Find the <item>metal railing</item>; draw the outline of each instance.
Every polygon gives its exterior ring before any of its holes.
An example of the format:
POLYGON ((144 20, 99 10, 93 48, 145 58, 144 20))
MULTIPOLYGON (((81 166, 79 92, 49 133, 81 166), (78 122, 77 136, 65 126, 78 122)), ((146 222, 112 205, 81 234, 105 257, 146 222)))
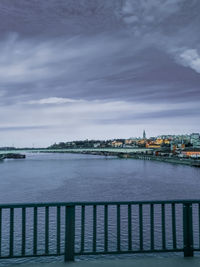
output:
POLYGON ((73 261, 75 256, 83 255, 139 253, 183 252, 185 257, 193 256, 194 251, 200 251, 200 200, 184 201, 179 200, 177 201, 154 201, 132 202, 92 202, 70 203, 42 203, 20 204, 4 204, 0 205, 0 259, 27 257, 56 256, 64 255, 65 261, 73 261))

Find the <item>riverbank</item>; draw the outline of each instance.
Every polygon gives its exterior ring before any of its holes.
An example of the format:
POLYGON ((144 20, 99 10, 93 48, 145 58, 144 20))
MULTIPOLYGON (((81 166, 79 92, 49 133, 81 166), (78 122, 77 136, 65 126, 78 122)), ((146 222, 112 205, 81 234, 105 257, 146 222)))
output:
POLYGON ((176 157, 170 157, 147 155, 135 155, 123 154, 125 155, 121 155, 118 157, 126 158, 130 158, 146 160, 150 160, 163 162, 177 164, 187 165, 196 167, 200 167, 200 160, 189 159, 176 157))
POLYGON ((95 152, 91 152, 91 153, 87 151, 87 152, 82 153, 85 154, 102 155, 107 156, 117 156, 120 158, 128 158, 146 160, 150 160, 163 162, 175 164, 190 165, 188 166, 200 167, 200 160, 194 159, 181 158, 173 156, 174 157, 159 156, 147 155, 128 153, 118 153, 110 152, 112 153, 107 152, 103 152, 99 153, 95 152))
POLYGON ((118 149, 104 149, 100 150, 96 149, 77 149, 70 150, 72 149, 66 150, 68 149, 62 150, 57 150, 44 150, 40 152, 49 153, 65 153, 86 154, 92 155, 109 156, 115 156, 121 158, 128 158, 135 159, 148 160, 164 162, 168 163, 186 165, 196 167, 200 167, 200 159, 182 158, 175 156, 167 157, 169 156, 160 156, 150 155, 149 150, 145 150, 145 148, 143 152, 141 148, 140 150, 133 152, 132 150, 118 149))
MULTIPOLYGON (((121 148, 115 149, 90 149, 86 148, 84 149, 43 149, 25 150, 22 152, 27 153, 62 153, 83 154, 95 155, 106 156, 113 156, 121 158, 130 158, 135 159, 148 160, 164 162, 168 163, 186 165, 196 167, 200 167, 200 159, 182 158, 175 156, 168 157, 168 156, 159 156, 152 155, 152 149, 125 149, 121 148)), ((18 159, 27 157, 23 154, 15 153, 11 152, 6 152, 2 154, 0 154, 0 160, 2 160, 6 158, 11 158, 15 159, 20 158, 18 159)))

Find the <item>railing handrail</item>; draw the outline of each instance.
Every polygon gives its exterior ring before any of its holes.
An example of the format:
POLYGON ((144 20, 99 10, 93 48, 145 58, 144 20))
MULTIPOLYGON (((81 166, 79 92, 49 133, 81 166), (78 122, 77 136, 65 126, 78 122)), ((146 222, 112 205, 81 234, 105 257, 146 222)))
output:
POLYGON ((156 204, 185 204, 189 204, 200 203, 200 199, 194 199, 188 200, 182 199, 178 199, 176 200, 153 200, 145 201, 147 200, 141 201, 99 201, 91 202, 93 201, 79 202, 42 202, 22 203, 6 203, 0 204, 0 208, 21 208, 26 207, 24 208, 41 207, 49 207, 68 206, 82 206, 107 205, 137 205, 141 204, 145 205, 156 204))
POLYGON ((53 256, 57 256, 64 255, 65 261, 73 261, 75 256, 80 255, 87 255, 106 254, 167 252, 171 251, 176 252, 184 252, 184 257, 193 256, 194 251, 200 251, 200 236, 199 239, 199 247, 194 247, 193 234, 193 217, 198 219, 199 234, 200 232, 200 199, 180 199, 176 200, 120 201, 70 202, 43 202, 39 203, 35 202, 31 203, 10 203, 0 204, 0 258, 28 257, 53 256), (109 215, 114 219, 114 226, 116 230, 116 248, 109 249, 109 215), (50 232, 50 223, 55 225, 56 247, 56 252, 53 254, 49 252, 50 232), (91 224, 90 231, 92 238, 92 250, 85 250, 86 238, 86 225, 87 215, 91 224), (103 221, 102 228, 104 237, 101 239, 103 250, 98 250, 97 245, 98 221, 99 215, 103 221), (26 254, 27 230, 27 225, 31 226, 32 236, 32 249, 31 254, 26 254), (41 225, 45 228, 43 236, 44 240, 43 252, 38 252, 38 236, 41 225), (3 244, 1 239, 6 228, 8 232, 8 236, 7 240, 9 249, 9 254, 2 253, 3 244), (15 230, 21 238, 21 253, 15 254, 15 230), (147 250, 144 245, 145 239, 145 229, 147 220, 149 223, 149 234, 150 246, 147 250), (155 230, 158 222, 161 228, 161 233, 160 245, 156 248, 155 230), (126 240, 127 249, 122 249, 122 237, 121 239, 122 224, 127 229, 126 240), (79 233, 80 252, 77 252, 75 248, 75 241, 77 233, 79 233), (178 245, 177 236, 183 235, 183 241, 181 246, 178 245), (167 236, 168 227, 167 222, 171 224, 171 229, 170 240, 167 236), (133 248, 133 237, 135 237, 137 242, 137 248, 133 248), (135 233, 132 235, 134 228, 134 223, 137 229, 138 237, 135 233), (64 253, 61 249, 61 243, 64 241, 64 253), (177 225, 181 226, 181 230, 178 232, 177 225), (182 227, 180 224, 180 216, 182 216, 182 227), (192 216, 195 211, 196 217, 192 216), (137 220, 133 219, 137 215, 137 220), (75 234, 77 228, 79 231, 75 234), (126 222, 124 225, 124 217, 126 222), (60 240, 62 236, 64 240, 60 240), (171 243, 171 246, 166 245, 171 243))

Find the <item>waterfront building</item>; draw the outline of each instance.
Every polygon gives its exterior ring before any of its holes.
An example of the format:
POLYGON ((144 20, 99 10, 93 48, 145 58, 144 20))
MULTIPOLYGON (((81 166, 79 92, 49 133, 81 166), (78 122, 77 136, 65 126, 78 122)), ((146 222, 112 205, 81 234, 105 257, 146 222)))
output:
POLYGON ((163 138, 163 143, 167 145, 169 145, 171 140, 166 138, 164 140, 163 138))
POLYGON ((125 145, 131 145, 135 143, 136 141, 132 139, 126 139, 125 141, 125 145))
POLYGON ((112 143, 112 147, 122 147, 123 146, 123 142, 119 141, 113 141, 112 143))
POLYGON ((181 154, 188 157, 200 157, 200 151, 182 151, 181 154))
POLYGON ((153 143, 152 144, 150 143, 146 143, 146 148, 152 148, 156 149, 161 147, 161 145, 153 143))
POLYGON ((174 153, 177 148, 177 146, 173 143, 171 143, 171 151, 174 153))
POLYGON ((155 144, 160 145, 163 143, 163 139, 159 138, 157 138, 155 142, 155 144))
POLYGON ((180 144, 179 142, 178 147, 178 148, 183 149, 185 149, 185 144, 180 143, 182 144, 180 144))
POLYGON ((142 139, 137 141, 137 145, 142 146, 142 147, 145 146, 146 142, 146 139, 142 139))
POLYGON ((190 136, 190 143, 191 143, 193 147, 200 147, 200 134, 198 133, 192 133, 190 136))

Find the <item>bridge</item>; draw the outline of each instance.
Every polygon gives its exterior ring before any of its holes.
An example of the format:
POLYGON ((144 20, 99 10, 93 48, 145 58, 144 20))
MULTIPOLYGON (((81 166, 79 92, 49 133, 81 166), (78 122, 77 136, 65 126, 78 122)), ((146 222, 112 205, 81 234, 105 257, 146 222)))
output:
POLYGON ((183 253, 184 257, 193 257, 194 253, 200 251, 200 200, 171 200, 169 201, 151 201, 129 202, 99 202, 45 203, 7 204, 0 204, 0 259, 4 259, 34 257, 51 257, 62 256, 65 262, 74 261, 76 257, 80 256, 99 255, 108 255, 151 253, 158 255, 161 253, 183 253))

